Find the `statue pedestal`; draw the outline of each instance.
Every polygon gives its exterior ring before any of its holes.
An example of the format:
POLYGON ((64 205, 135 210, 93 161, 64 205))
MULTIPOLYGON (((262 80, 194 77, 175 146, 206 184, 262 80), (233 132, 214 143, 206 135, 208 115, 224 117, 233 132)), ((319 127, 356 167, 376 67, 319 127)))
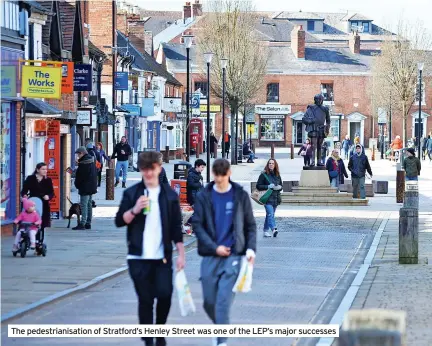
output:
POLYGON ((330 182, 328 172, 325 167, 319 166, 315 166, 313 167, 304 167, 301 173, 300 181, 299 186, 302 187, 330 187, 330 182))

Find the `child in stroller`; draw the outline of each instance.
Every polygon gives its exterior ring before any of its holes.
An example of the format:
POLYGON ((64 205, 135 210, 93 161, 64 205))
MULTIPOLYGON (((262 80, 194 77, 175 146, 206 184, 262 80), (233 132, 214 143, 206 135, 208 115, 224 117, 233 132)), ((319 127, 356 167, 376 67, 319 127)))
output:
POLYGON ((32 197, 34 198, 23 199, 23 210, 20 214, 14 221, 19 229, 16 235, 12 251, 14 256, 19 252, 21 253, 21 257, 24 257, 28 248, 32 249, 36 249, 36 254, 46 255, 46 246, 40 242, 36 242, 36 236, 42 221, 40 215, 42 211, 42 201, 38 198, 32 197))

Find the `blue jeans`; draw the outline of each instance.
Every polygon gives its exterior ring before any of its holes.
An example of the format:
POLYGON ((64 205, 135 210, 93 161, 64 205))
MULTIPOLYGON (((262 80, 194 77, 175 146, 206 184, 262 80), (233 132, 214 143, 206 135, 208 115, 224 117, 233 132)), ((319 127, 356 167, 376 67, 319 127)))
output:
POLYGON ((119 180, 120 174, 121 169, 122 171, 122 179, 124 183, 126 182, 128 169, 128 161, 117 161, 116 165, 115 178, 117 183, 119 180))
POLYGON ((331 179, 331 187, 333 187, 338 188, 338 192, 339 190, 340 180, 338 175, 338 177, 332 178, 331 179))
POLYGON ((365 183, 365 177, 359 178, 352 177, 353 194, 353 198, 358 198, 358 197, 360 191, 360 197, 361 199, 365 199, 366 198, 365 183))
POLYGON ((81 225, 83 226, 87 224, 91 224, 92 218, 92 195, 80 195, 81 216, 81 225))
POLYGON ((276 228, 275 215, 275 214, 277 207, 270 204, 266 204, 265 207, 266 212, 266 216, 264 224, 264 232, 268 231, 268 230, 272 231, 273 230, 276 228))
POLYGON ((405 179, 407 181, 418 181, 418 176, 414 177, 410 177, 406 176, 405 179))

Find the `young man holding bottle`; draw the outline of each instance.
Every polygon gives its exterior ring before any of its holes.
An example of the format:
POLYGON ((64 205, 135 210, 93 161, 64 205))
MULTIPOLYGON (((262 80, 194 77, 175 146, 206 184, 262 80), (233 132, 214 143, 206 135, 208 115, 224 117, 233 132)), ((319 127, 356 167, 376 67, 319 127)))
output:
MULTIPOLYGON (((178 194, 167 184, 160 184, 159 177, 162 167, 161 153, 153 152, 143 152, 138 159, 138 166, 143 178, 141 182, 125 190, 115 221, 117 227, 127 226, 128 259, 129 272, 134 284, 139 303, 139 324, 154 324, 153 312, 154 300, 157 299, 155 324, 165 324, 171 307, 171 298, 173 290, 172 243, 175 243, 178 253, 176 265, 178 271, 183 269, 185 264, 185 256, 182 229, 182 219, 178 194)), ((156 344, 152 337, 142 338, 146 346, 166 346, 165 338, 156 338, 156 344)))

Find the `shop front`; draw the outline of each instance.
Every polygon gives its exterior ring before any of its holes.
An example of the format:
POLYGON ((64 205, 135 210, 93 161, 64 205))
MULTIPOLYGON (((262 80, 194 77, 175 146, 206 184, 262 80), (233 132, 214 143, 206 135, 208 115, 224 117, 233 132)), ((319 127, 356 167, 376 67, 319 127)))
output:
POLYGON ((21 181, 20 182, 21 154, 21 117, 23 102, 22 98, 17 96, 20 89, 20 84, 18 76, 18 60, 24 58, 24 51, 4 46, 2 36, 1 59, 2 63, 1 70, 1 99, 0 134, 0 185, 1 190, 0 219, 2 231, 9 232, 12 228, 12 221, 15 218, 20 206, 20 201, 19 197, 21 181))
POLYGON ((255 113, 259 115, 259 119, 260 123, 259 128, 259 141, 261 146, 267 146, 274 144, 277 146, 285 146, 286 140, 286 130, 288 121, 287 117, 291 112, 291 105, 255 105, 255 113))

